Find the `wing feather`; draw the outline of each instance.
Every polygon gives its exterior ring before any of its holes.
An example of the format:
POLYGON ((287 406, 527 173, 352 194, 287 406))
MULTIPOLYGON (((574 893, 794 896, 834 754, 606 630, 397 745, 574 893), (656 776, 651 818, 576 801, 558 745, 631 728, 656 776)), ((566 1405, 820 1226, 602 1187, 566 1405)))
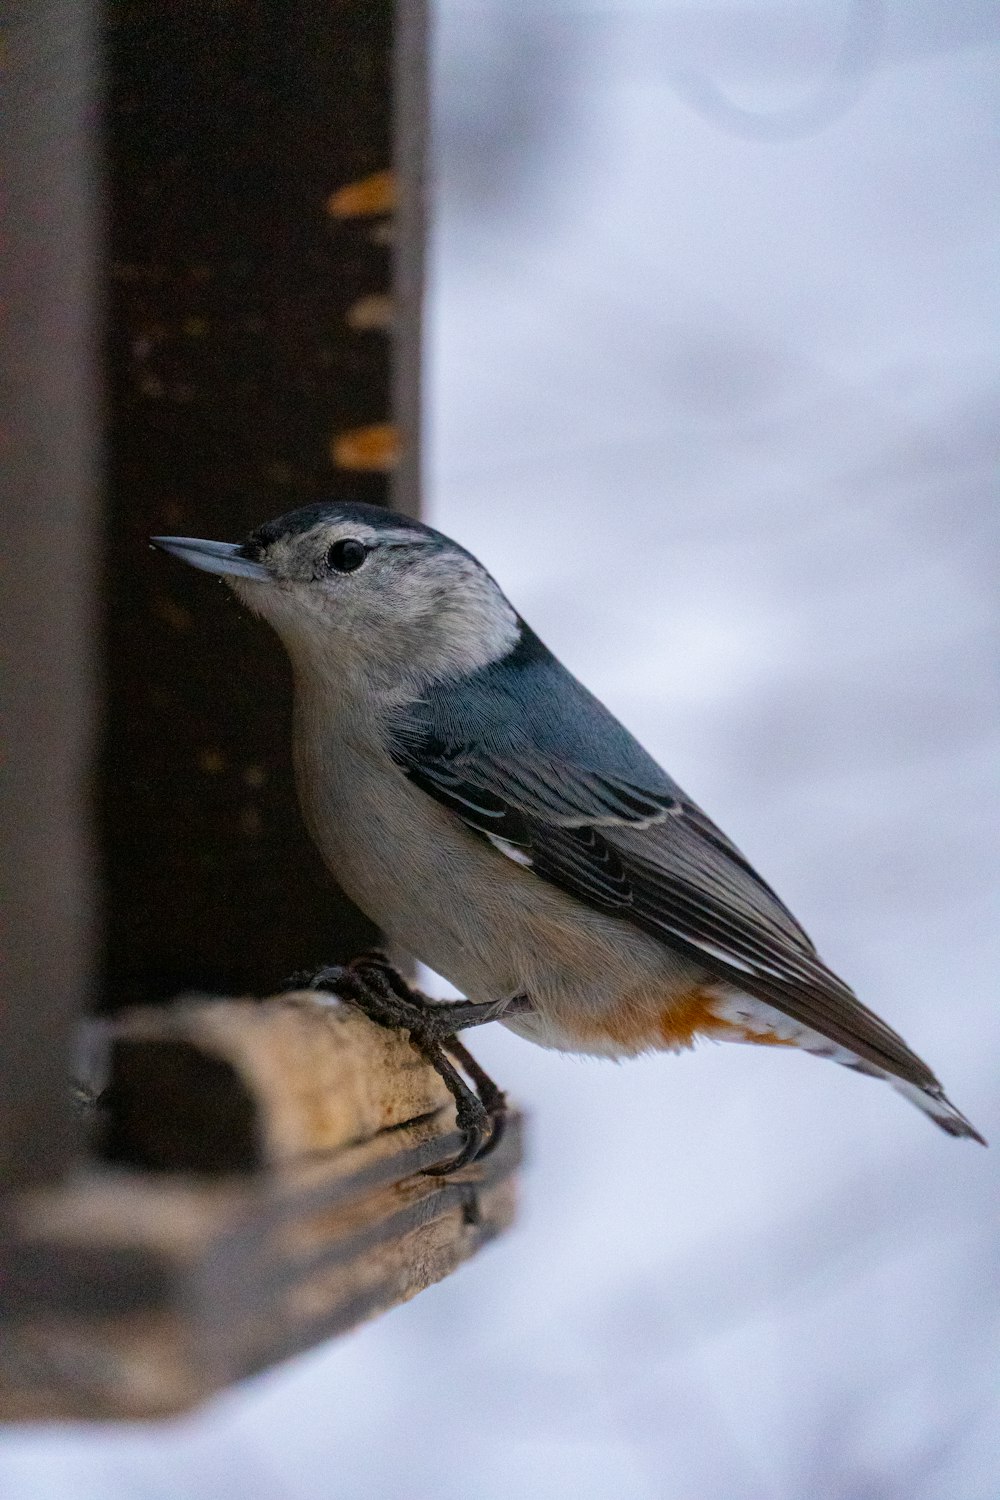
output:
POLYGON ((859 1002, 852 990, 823 963, 802 927, 738 849, 611 716, 530 634, 523 661, 507 662, 503 676, 489 668, 458 691, 442 687, 398 714, 392 726, 391 751, 402 773, 478 833, 522 852, 533 873, 596 909, 619 916, 831 1040, 918 1086, 935 1086, 935 1077, 895 1032, 859 1002))

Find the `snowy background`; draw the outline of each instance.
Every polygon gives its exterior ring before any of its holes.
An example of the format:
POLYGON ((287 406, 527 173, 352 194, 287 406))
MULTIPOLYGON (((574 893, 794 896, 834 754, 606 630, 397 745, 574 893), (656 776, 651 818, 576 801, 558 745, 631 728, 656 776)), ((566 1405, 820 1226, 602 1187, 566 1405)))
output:
MULTIPOLYGON (((448 4, 440 5, 436 46, 437 186, 430 317, 428 517, 480 555, 538 631, 742 846, 799 915, 831 963, 924 1055, 983 1133, 1000 1142, 995 627, 1000 297, 1000 9, 993 0, 719 0, 667 5, 448 4)), ((723 1046, 617 1066, 546 1054, 493 1027, 473 1044, 486 1065, 531 1111, 531 1138, 520 1227, 447 1282, 372 1326, 258 1380, 195 1418, 161 1428, 10 1430, 0 1441, 3 1499, 259 1500, 992 1500, 1000 1496, 1000 1155, 942 1135, 887 1088, 801 1056, 723 1046)))

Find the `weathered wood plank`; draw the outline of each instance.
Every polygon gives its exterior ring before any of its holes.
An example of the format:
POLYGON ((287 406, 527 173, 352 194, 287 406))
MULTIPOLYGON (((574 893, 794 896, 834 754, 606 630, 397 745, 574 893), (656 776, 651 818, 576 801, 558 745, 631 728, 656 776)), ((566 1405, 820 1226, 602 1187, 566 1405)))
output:
POLYGON ((144 1008, 122 1013, 114 1027, 104 1155, 111 1159, 170 1170, 230 1171, 282 1165, 312 1154, 337 1149, 441 1108, 451 1098, 443 1083, 400 1034, 384 1030, 330 996, 302 990, 263 1001, 189 998, 167 1007, 144 1008))
POLYGON ((165 1415, 185 1409, 219 1389, 407 1299, 451 1271, 510 1223, 514 1210, 514 1172, 520 1157, 520 1123, 515 1116, 495 1153, 449 1178, 425 1175, 425 1169, 448 1160, 461 1146, 450 1099, 440 1080, 401 1036, 383 1031, 346 1007, 303 992, 263 1002, 192 1000, 122 1016, 109 1084, 110 1147, 134 1164, 96 1166, 68 1183, 8 1197, 0 1230, 0 1419, 165 1415), (231 1123, 244 1139, 230 1162, 213 1143, 198 1162, 205 1079, 193 1059, 213 1059, 240 1087, 244 1104, 231 1123), (153 1065, 164 1042, 185 1060, 158 1078, 153 1065))

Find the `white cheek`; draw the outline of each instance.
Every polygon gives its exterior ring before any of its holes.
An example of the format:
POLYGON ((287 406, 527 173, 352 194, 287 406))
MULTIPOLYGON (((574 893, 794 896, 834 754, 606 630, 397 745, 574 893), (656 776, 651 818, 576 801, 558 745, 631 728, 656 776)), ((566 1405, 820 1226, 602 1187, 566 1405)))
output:
POLYGON ((507 654, 517 640, 519 626, 513 610, 501 595, 495 593, 491 596, 473 596, 454 603, 444 615, 442 633, 449 667, 460 672, 468 672, 487 665, 507 654))
POLYGON ((516 613, 486 574, 457 567, 450 559, 446 569, 397 574, 365 568, 339 579, 263 584, 236 578, 230 580, 235 593, 249 609, 267 621, 280 637, 298 669, 354 680, 371 679, 368 688, 393 689, 404 685, 417 690, 425 683, 471 672, 504 656, 516 641, 519 629, 516 613))

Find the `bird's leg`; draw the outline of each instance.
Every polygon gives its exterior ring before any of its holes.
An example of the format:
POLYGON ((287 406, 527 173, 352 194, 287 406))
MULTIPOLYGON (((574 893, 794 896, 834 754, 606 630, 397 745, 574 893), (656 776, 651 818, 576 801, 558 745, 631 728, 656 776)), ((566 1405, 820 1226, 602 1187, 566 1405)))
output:
POLYGON ((463 1044, 454 1035, 443 1043, 444 1048, 470 1077, 488 1117, 490 1125, 490 1135, 485 1145, 478 1151, 476 1159, 480 1160, 494 1152, 499 1145, 505 1133, 507 1113, 507 1101, 505 1092, 500 1089, 463 1044))
MULTIPOLYGON (((345 975, 355 976, 364 985, 374 985, 379 995, 379 1011, 384 1012, 394 999, 399 1006, 398 1019, 381 1020, 378 1024, 401 1026, 419 1025, 428 1039, 440 1042, 460 1031, 491 1022, 531 1008, 526 997, 520 996, 499 1001, 479 1002, 468 1001, 436 1002, 408 983, 381 952, 373 951, 360 955, 344 967, 337 966, 321 969, 308 979, 309 987, 338 990, 343 985, 345 975)), ((370 1019, 378 1020, 372 1012, 370 1019)))
POLYGON ((467 1139, 455 1160, 427 1170, 430 1175, 445 1175, 494 1150, 502 1138, 506 1113, 506 1097, 452 1032, 456 1023, 463 1028, 497 1019, 507 1007, 493 1002, 478 1005, 472 1002, 438 1003, 409 986, 381 953, 363 954, 345 966, 331 966, 311 975, 310 987, 328 988, 382 1027, 406 1030, 415 1049, 435 1068, 456 1101, 456 1123, 467 1139), (446 1054, 451 1056, 468 1073, 479 1094, 473 1091, 446 1054))
POLYGON ((411 1041, 442 1079, 454 1098, 456 1107, 456 1124, 465 1137, 464 1144, 456 1157, 442 1164, 424 1169, 425 1175, 443 1176, 453 1173, 476 1159, 492 1146, 490 1116, 484 1104, 463 1078, 446 1055, 442 1043, 418 1041, 411 1033, 411 1041))

